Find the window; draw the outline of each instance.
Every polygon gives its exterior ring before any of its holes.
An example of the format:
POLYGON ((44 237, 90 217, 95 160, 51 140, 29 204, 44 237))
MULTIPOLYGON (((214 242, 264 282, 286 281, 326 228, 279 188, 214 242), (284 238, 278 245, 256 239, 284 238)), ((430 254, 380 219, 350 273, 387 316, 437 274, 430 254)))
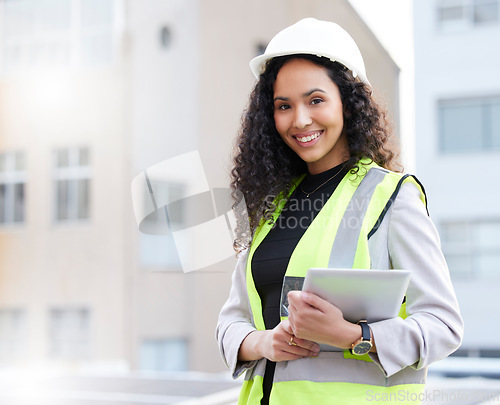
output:
POLYGON ((110 64, 112 61, 113 48, 112 50, 113 40, 112 32, 114 0, 86 0, 81 2, 81 47, 81 64, 88 66, 110 64))
POLYGON ((154 371, 186 371, 188 368, 188 347, 186 339, 151 339, 142 341, 140 349, 140 366, 141 370, 154 371))
POLYGON ((0 358, 3 361, 19 357, 26 352, 25 348, 26 328, 26 320, 25 311, 21 309, 0 309, 0 358))
POLYGON ((440 150, 445 153, 477 151, 500 150, 500 96, 491 97, 451 100, 443 100, 438 103, 439 131, 440 150))
POLYGON ((55 220, 59 222, 85 220, 89 218, 90 214, 90 185, 91 171, 89 159, 89 152, 87 148, 72 148, 70 149, 63 149, 55 151, 54 156, 55 205, 55 220))
POLYGON ((181 270, 181 264, 172 234, 162 235, 150 235, 142 233, 140 235, 140 253, 141 265, 151 270, 181 270))
POLYGON ((447 260, 452 276, 471 278, 496 278, 500 277, 500 219, 488 221, 468 221, 446 222, 441 225, 441 232, 443 251, 447 260))
POLYGON ((499 21, 499 7, 498 0, 474 0, 472 4, 472 20, 475 25, 491 23, 495 23, 499 21))
POLYGON ((20 152, 14 152, 10 153, 0 153, 0 224, 14 224, 24 222, 25 216, 25 185, 26 179, 24 154, 20 152))
POLYGON ((444 26, 453 24, 457 25, 461 24, 465 24, 466 20, 466 15, 464 3, 462 0, 444 0, 439 3, 438 10, 438 20, 441 26, 444 26))
POLYGON ((457 29, 476 26, 493 23, 497 23, 500 21, 499 8, 499 0, 439 0, 437 8, 437 18, 440 28, 445 29, 457 29))
POLYGON ((49 333, 50 345, 49 352, 51 357, 65 359, 78 359, 88 357, 90 353, 90 311, 84 308, 68 309, 59 309, 51 309, 49 313, 49 333))
MULTIPOLYGON (((185 214, 183 201, 184 189, 184 185, 173 183, 155 181, 155 201, 171 202, 168 206, 168 216, 166 209, 161 207, 146 217, 141 228, 140 241, 140 257, 141 265, 150 268, 155 268, 159 270, 170 269, 180 270, 181 264, 172 234, 173 231, 183 228, 185 214)), ((151 200, 151 193, 144 196, 146 202, 151 200)))
POLYGON ((8 72, 43 67, 61 67, 87 65, 93 66, 112 63, 113 49, 114 0, 3 0, 0 4, 2 8, 0 24, 3 28, 3 69, 8 72))

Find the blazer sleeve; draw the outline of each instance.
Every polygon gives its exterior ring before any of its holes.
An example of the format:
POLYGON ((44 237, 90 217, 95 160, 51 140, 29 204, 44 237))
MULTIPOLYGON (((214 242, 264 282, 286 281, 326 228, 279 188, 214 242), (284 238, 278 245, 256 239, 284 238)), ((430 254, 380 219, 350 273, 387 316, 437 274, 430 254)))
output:
POLYGON ((216 338, 218 342, 220 353, 225 363, 232 371, 233 378, 237 378, 245 371, 250 368, 254 367, 257 361, 246 362, 238 361, 238 352, 242 342, 248 334, 256 330, 252 322, 251 310, 246 285, 246 263, 248 254, 248 250, 240 253, 232 277, 232 283, 229 298, 223 306, 219 315, 216 331, 216 338))
POLYGON ((408 366, 420 369, 451 354, 460 346, 463 335, 463 323, 445 259, 442 253, 438 233, 419 197, 420 191, 413 183, 407 182, 402 187, 391 210, 388 227, 387 245, 392 268, 410 270, 412 274, 406 297, 406 311, 408 315, 407 319, 395 318, 370 324, 378 353, 371 354, 372 360, 379 364, 386 376, 390 376, 408 366))

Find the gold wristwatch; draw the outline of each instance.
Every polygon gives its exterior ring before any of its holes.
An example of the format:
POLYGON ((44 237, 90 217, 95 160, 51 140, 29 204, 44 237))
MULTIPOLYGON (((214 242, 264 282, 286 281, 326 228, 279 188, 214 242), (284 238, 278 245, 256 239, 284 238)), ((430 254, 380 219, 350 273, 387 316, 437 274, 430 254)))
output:
POLYGON ((352 344, 352 348, 351 350, 353 354, 358 355, 363 355, 369 353, 373 346, 371 336, 371 332, 366 320, 362 320, 356 323, 361 326, 362 330, 362 337, 358 340, 352 344))

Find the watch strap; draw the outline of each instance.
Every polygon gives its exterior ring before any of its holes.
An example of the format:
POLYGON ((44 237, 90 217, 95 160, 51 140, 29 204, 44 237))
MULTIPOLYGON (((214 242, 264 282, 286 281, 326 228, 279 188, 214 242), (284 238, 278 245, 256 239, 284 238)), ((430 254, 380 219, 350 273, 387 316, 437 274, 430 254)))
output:
POLYGON ((358 325, 360 325, 362 329, 362 337, 363 341, 371 341, 371 334, 370 329, 366 321, 360 321, 359 320, 358 325))

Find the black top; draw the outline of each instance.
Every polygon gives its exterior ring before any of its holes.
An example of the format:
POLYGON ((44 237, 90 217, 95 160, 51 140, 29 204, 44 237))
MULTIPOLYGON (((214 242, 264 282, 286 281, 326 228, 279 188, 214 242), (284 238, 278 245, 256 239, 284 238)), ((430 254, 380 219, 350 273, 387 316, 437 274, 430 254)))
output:
MULTIPOLYGON (((272 329, 280 323, 280 307, 281 291, 283 280, 289 260, 300 239, 347 172, 347 166, 343 163, 333 168, 317 175, 308 174, 291 195, 276 222, 254 253, 252 260, 252 273, 256 289, 260 297, 262 304, 263 316, 266 329, 272 329)), ((275 363, 267 361, 263 384, 264 393, 261 404, 268 405, 274 375, 275 363)))
POLYGON ((341 164, 325 172, 315 175, 308 174, 297 188, 293 192, 273 227, 256 250, 252 259, 252 273, 255 285, 262 303, 264 323, 267 329, 272 329, 279 324, 280 320, 279 308, 282 283, 290 257, 300 239, 347 172, 345 165, 341 164))

